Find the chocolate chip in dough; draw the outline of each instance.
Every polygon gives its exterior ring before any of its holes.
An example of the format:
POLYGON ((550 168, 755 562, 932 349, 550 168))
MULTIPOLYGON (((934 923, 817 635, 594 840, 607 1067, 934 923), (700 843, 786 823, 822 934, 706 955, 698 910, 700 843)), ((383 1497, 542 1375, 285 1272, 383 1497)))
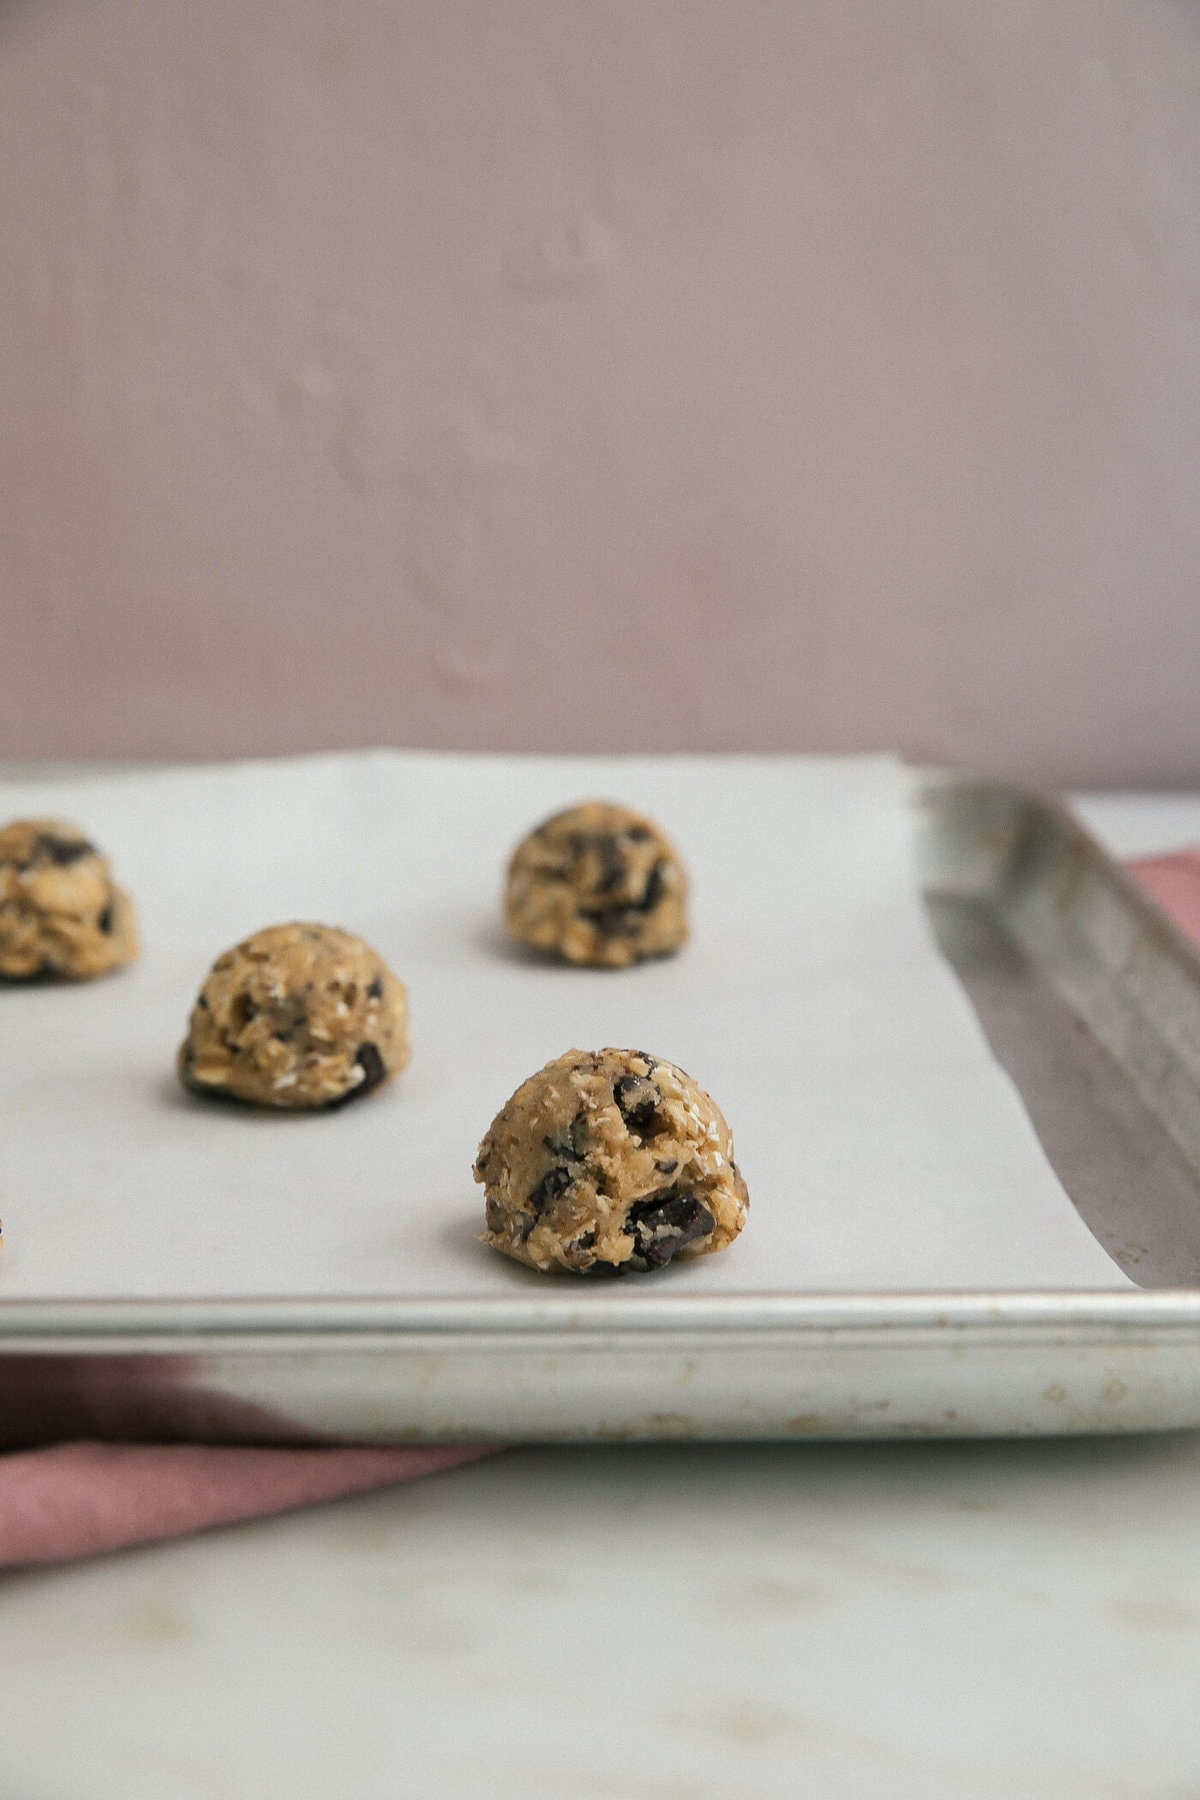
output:
POLYGON ((626 1224, 634 1239, 634 1262, 647 1269, 662 1268, 686 1245, 711 1233, 715 1222, 712 1214, 701 1200, 692 1195, 671 1191, 661 1195, 653 1195, 631 1207, 626 1216, 626 1224))

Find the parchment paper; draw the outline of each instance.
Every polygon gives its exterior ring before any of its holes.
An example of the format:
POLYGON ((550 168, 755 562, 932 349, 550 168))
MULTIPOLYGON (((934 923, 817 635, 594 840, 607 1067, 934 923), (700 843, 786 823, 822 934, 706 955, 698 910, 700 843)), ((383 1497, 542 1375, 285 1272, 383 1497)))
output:
POLYGON ((605 1300, 644 1306, 655 1294, 1128 1286, 1071 1206, 927 927, 916 888, 903 767, 888 759, 565 759, 383 752, 0 785, 0 819, 37 813, 77 820, 110 855, 141 910, 145 955, 130 971, 89 984, 0 989, 0 1297, 561 1294, 566 1306, 602 1290, 605 1300), (478 1245, 483 1195, 470 1176, 475 1146, 495 1112, 525 1076, 567 1047, 636 1046, 678 1062, 714 1094, 730 1122, 753 1202, 747 1231, 728 1253, 615 1284, 538 1277, 478 1245), (366 936, 410 986, 414 1055, 409 1069, 373 1098, 330 1115, 277 1115, 191 1099, 177 1087, 171 1064, 197 988, 215 954, 260 926, 296 918, 336 923, 366 936), (555 809, 587 796, 619 798, 655 815, 681 847, 693 875, 695 939, 682 956, 617 974, 551 966, 507 945, 498 925, 505 857, 524 830, 555 809))

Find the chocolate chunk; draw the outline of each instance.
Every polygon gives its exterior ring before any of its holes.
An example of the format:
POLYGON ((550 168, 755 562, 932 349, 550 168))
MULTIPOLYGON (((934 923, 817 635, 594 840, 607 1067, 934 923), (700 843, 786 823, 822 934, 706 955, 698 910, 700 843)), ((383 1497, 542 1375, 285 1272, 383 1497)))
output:
POLYGON ((666 1175, 673 1174, 678 1167, 678 1159, 668 1159, 656 1160, 654 1165, 656 1172, 666 1175))
POLYGON ((621 850, 618 837, 610 833, 595 833, 589 841, 601 865, 599 878, 596 883, 596 893, 609 894, 622 885, 627 873, 626 860, 621 850))
POLYGON ((646 1077, 635 1075, 624 1075, 614 1084, 613 1097, 624 1121, 628 1127, 641 1131, 652 1122, 662 1096, 646 1077))
POLYGON ((114 908, 111 900, 99 916, 97 923, 100 931, 106 934, 111 934, 114 924, 114 908))
POLYGON ((381 1055, 376 1045, 371 1042, 365 1042, 359 1046, 355 1059, 358 1066, 363 1070, 364 1080, 351 1091, 357 1098, 380 1085, 385 1079, 387 1071, 381 1055))
POLYGON ((35 839, 32 849, 33 859, 43 858, 60 867, 67 867, 89 855, 95 854, 94 846, 87 840, 67 840, 48 833, 42 833, 35 839))
POLYGON ((664 890, 664 862, 660 859, 651 868, 642 897, 635 905, 636 911, 647 912, 653 909, 661 900, 664 890))
POLYGON ((715 1223, 712 1212, 695 1196, 667 1190, 630 1206, 625 1222, 626 1230, 634 1239, 633 1263, 650 1271, 663 1267, 687 1244, 712 1232, 715 1223))
POLYGON ((634 935, 637 929, 638 908, 630 905, 623 904, 605 907, 578 907, 578 916, 594 925, 602 935, 610 938, 634 935))
POLYGON ((576 1148, 573 1142, 569 1142, 564 1139, 553 1139, 547 1135, 543 1137, 543 1143, 559 1161, 566 1163, 577 1163, 583 1160, 581 1151, 576 1148))
POLYGON ((366 989, 366 995, 368 999, 375 1000, 381 999, 383 995, 383 980, 381 975, 376 975, 366 989))
POLYGON ((580 1271, 589 1269, 597 1262, 593 1250, 595 1239, 595 1231, 589 1229, 563 1245, 563 1254, 566 1265, 573 1270, 580 1271))
POLYGON ((659 904, 665 890, 664 863, 662 859, 654 864, 649 872, 643 892, 639 898, 603 906, 578 908, 579 916, 594 924, 600 932, 609 937, 634 935, 639 928, 639 921, 659 904))
POLYGON ((370 1042, 364 1042, 358 1048, 355 1059, 356 1065, 363 1070, 363 1080, 331 1100, 327 1101, 321 1109, 326 1112, 339 1109, 371 1092, 386 1079, 387 1071, 377 1046, 370 1042))
POLYGON ((488 1198, 485 1203, 485 1216, 487 1227, 490 1231, 498 1233, 503 1231, 505 1223, 504 1209, 496 1199, 488 1198))
POLYGON ((530 1193, 527 1198, 527 1204, 536 1218, 556 1199, 572 1185, 574 1177, 569 1169, 561 1165, 553 1166, 530 1193))

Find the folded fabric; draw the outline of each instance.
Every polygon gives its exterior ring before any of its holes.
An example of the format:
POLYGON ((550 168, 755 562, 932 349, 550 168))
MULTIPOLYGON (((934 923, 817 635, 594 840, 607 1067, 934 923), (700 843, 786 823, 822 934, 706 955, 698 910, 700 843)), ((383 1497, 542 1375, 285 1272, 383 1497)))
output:
POLYGON ((126 1445, 74 1442, 0 1456, 0 1566, 64 1561, 290 1509, 427 1475, 487 1455, 491 1447, 459 1446, 289 1449, 177 1445, 126 1445))
MULTIPOLYGON (((289 1449, 73 1442, 0 1456, 0 1567, 66 1561, 149 1541, 171 1537, 420 1477, 486 1456, 494 1446, 289 1449)), ((1184 931, 1200 940, 1200 850, 1130 861, 1130 873, 1184 931)))
POLYGON ((1186 933, 1200 941, 1200 846, 1179 852, 1128 861, 1125 866, 1143 888, 1166 914, 1186 933))

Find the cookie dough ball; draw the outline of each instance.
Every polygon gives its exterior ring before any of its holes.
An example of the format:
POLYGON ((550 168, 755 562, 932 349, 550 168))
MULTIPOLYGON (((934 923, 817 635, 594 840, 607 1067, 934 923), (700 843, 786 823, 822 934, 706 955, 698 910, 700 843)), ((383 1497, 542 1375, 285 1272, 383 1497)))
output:
POLYGON ((113 884, 107 860, 76 826, 59 820, 17 820, 0 829, 0 977, 24 979, 48 975, 82 979, 103 975, 133 960, 139 952, 135 916, 129 897, 113 884))
POLYGON ((633 1270, 656 1270, 675 1258, 691 1258, 723 1249, 741 1232, 749 1205, 747 1189, 734 1160, 730 1129, 710 1096, 677 1067, 637 1051, 608 1048, 592 1054, 570 1051, 524 1082, 493 1122, 480 1147, 474 1173, 485 1188, 486 1243, 535 1269, 584 1271, 598 1264, 633 1270))
POLYGON ((521 942, 558 953, 575 963, 624 968, 639 960, 679 950, 687 938, 687 877, 675 849, 653 822, 621 806, 588 801, 551 818, 527 836, 513 854, 506 877, 505 914, 508 933, 521 942))
POLYGON ((362 939, 320 924, 295 923, 266 928, 225 953, 215 963, 200 992, 177 1063, 181 1082, 194 1092, 287 1109, 331 1108, 367 1094, 407 1064, 407 989, 362 939))

